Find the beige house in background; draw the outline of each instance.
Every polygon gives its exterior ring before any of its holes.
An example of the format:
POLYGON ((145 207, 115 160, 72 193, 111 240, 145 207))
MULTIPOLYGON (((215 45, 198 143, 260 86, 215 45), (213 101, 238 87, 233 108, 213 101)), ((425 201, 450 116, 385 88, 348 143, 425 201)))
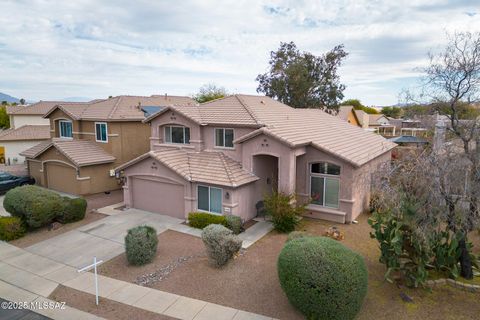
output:
POLYGON ((50 137, 49 120, 44 118, 43 115, 52 109, 57 104, 62 103, 72 105, 80 105, 83 103, 76 103, 52 101, 42 101, 29 105, 7 106, 6 111, 10 121, 10 128, 0 132, 0 154, 3 148, 3 160, 0 156, 0 162, 8 164, 21 164, 25 162, 25 158, 19 154, 23 151, 36 145, 42 141, 48 140, 50 137))
POLYGON ((142 122, 145 117, 144 108, 154 108, 159 109, 173 104, 192 105, 196 103, 188 97, 182 97, 159 95, 150 97, 132 96, 119 96, 103 100, 96 100, 83 104, 58 103, 43 116, 48 121, 49 139, 26 150, 21 153, 27 160, 30 175, 42 186, 67 193, 81 195, 110 191, 120 188, 119 180, 115 178, 114 168, 148 151, 150 144, 149 140, 150 132, 150 126, 142 122))
POLYGON ((297 194, 301 200, 310 202, 307 216, 345 223, 352 221, 368 207, 370 187, 370 174, 379 166, 391 160, 391 150, 396 146, 382 137, 351 125, 339 118, 319 110, 307 109, 295 109, 264 96, 235 95, 196 106, 172 105, 148 117, 144 122, 150 125, 150 151, 116 168, 124 181, 124 201, 127 206, 186 219, 189 212, 204 211, 219 214, 235 214, 248 221, 257 215, 256 206, 266 193, 276 190, 297 194))

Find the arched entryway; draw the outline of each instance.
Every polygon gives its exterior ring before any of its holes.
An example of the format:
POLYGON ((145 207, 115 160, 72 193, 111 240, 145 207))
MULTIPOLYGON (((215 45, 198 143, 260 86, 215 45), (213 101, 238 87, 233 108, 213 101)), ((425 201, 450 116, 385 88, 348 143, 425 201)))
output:
POLYGON ((260 178, 256 183, 256 194, 258 195, 259 199, 263 199, 264 195, 278 190, 278 178, 279 158, 275 156, 271 155, 263 154, 253 155, 253 172, 256 176, 260 178))

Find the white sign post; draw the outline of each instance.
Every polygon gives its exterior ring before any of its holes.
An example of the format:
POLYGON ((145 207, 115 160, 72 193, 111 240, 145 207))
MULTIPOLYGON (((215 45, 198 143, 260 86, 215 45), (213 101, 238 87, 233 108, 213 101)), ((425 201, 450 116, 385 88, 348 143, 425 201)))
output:
POLYGON ((97 261, 96 257, 94 257, 93 262, 93 264, 86 266, 76 271, 80 272, 79 273, 87 271, 91 269, 92 268, 94 268, 94 277, 95 287, 96 301, 96 305, 100 304, 99 303, 98 286, 97 267, 97 265, 99 265, 104 262, 102 261, 104 260, 97 261))

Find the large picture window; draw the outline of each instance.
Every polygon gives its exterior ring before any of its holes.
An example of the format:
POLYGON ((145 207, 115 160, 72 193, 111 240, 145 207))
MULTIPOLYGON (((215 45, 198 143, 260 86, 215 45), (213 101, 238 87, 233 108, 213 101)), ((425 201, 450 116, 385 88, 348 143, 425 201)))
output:
POLYGON ((310 167, 310 195, 312 199, 312 203, 326 207, 337 208, 339 207, 339 193, 340 185, 339 180, 340 170, 340 166, 325 162, 319 162, 317 163, 312 163, 310 167))
POLYGON ((220 147, 233 148, 234 133, 233 129, 220 128, 216 128, 215 131, 215 145, 216 147, 220 147))
POLYGON ((73 138, 72 122, 70 121, 64 120, 60 120, 59 123, 59 133, 61 138, 73 138))
POLYGON ((107 123, 101 122, 97 122, 96 124, 95 122, 96 137, 96 141, 101 142, 108 142, 107 127, 107 123))
POLYGON ((178 126, 166 126, 165 129, 165 142, 168 143, 189 144, 190 142, 190 130, 188 127, 178 126))
POLYGON ((198 198, 197 196, 198 208, 199 210, 206 211, 219 214, 222 214, 222 189, 213 187, 203 186, 198 186, 198 198))

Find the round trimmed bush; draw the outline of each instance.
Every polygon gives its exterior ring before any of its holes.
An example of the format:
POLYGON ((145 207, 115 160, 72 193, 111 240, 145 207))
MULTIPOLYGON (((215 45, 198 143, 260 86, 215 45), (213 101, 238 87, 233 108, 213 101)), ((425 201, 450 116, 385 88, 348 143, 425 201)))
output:
POLYGON ((62 212, 58 217, 57 215, 57 220, 62 223, 69 223, 81 220, 85 217, 87 206, 87 201, 83 198, 75 198, 63 197, 64 207, 62 212))
POLYGON ((280 253, 277 266, 280 283, 291 304, 301 311, 309 319, 353 319, 360 309, 367 291, 368 276, 366 267, 363 258, 358 254, 332 239, 323 237, 312 237, 308 236, 289 240, 280 253))
POLYGON ((133 265, 143 265, 152 261, 156 254, 158 242, 156 231, 153 227, 147 226, 139 226, 128 230, 125 240, 126 256, 129 263, 133 265))
POLYGON ((242 242, 230 229, 218 224, 211 224, 203 229, 202 234, 202 240, 206 248, 207 253, 211 263, 216 267, 220 267, 226 265, 241 248, 242 242))
POLYGON ((6 211, 12 215, 21 218, 29 228, 36 228, 50 224, 56 217, 62 213, 64 206, 63 200, 61 196, 55 192, 35 186, 29 185, 12 189, 6 193, 3 204, 6 211))
POLYGON ((21 219, 17 217, 0 217, 0 240, 6 241, 10 241, 22 237, 25 233, 25 228, 23 223, 21 219))

